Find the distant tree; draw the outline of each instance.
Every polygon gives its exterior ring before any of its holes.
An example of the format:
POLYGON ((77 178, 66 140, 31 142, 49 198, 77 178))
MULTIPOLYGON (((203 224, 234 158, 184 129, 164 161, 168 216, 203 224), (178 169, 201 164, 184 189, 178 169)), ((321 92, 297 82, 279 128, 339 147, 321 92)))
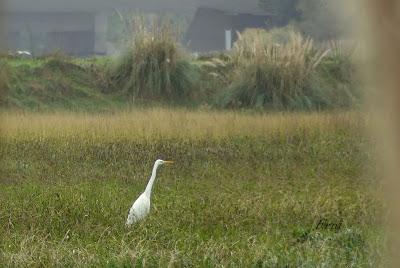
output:
POLYGON ((269 14, 274 17, 274 23, 281 26, 287 25, 290 21, 297 20, 301 14, 300 13, 297 8, 299 0, 259 0, 259 6, 269 14))
POLYGON ((344 16, 343 12, 338 12, 337 5, 338 7, 340 1, 324 0, 259 0, 259 6, 268 13, 273 16, 273 23, 277 26, 284 26, 291 24, 305 35, 320 40, 335 39, 340 37, 348 31, 349 24, 351 24, 348 13, 344 16), (338 15, 342 15, 339 19, 338 15))
POLYGON ((320 40, 335 39, 344 34, 345 30, 345 18, 338 19, 337 1, 329 0, 299 0, 297 6, 297 10, 300 15, 298 21, 296 25, 304 34, 320 40))

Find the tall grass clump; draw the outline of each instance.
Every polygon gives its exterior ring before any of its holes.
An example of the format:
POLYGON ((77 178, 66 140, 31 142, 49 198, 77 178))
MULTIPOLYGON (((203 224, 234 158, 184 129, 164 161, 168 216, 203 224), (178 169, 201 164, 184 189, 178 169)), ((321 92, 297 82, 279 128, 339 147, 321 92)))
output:
POLYGON ((6 101, 6 97, 8 93, 9 88, 8 83, 9 83, 10 69, 8 65, 5 61, 1 60, 0 61, 0 104, 4 104, 6 101))
POLYGON ((205 54, 199 56, 196 61, 201 71, 201 78, 200 85, 204 99, 205 103, 211 103, 220 90, 229 86, 231 82, 231 74, 233 66, 232 62, 230 57, 224 53, 211 53, 205 54))
POLYGON ((135 16, 130 23, 133 33, 126 52, 113 73, 113 79, 119 87, 132 96, 133 100, 172 101, 178 102, 183 101, 192 100, 196 98, 196 86, 199 76, 199 71, 197 66, 191 62, 190 58, 179 45, 179 29, 166 19, 153 19, 149 22, 144 17, 135 16))
POLYGON ((314 109, 331 107, 330 98, 325 98, 324 94, 329 94, 331 89, 325 86, 325 79, 320 71, 321 66, 330 53, 330 49, 322 49, 315 46, 312 39, 302 37, 302 35, 292 30, 289 30, 285 41, 277 42, 266 30, 252 29, 246 31, 242 34, 238 34, 238 39, 230 56, 233 63, 232 81, 228 88, 219 94, 217 100, 220 106, 227 107, 242 107, 284 109, 314 109))
POLYGON ((320 75, 319 76, 325 79, 325 85, 324 96, 327 102, 331 103, 332 106, 343 108, 353 106, 359 103, 362 97, 361 91, 359 90, 360 86, 360 79, 357 74, 357 66, 354 59, 355 49, 354 44, 349 44, 343 41, 336 40, 334 41, 330 41, 323 45, 324 46, 329 49, 329 53, 322 63, 319 71, 320 75))

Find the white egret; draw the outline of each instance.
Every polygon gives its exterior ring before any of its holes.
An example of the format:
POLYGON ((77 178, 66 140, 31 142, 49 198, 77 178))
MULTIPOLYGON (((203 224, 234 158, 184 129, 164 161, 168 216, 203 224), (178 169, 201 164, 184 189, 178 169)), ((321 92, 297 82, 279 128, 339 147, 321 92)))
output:
POLYGON ((159 167, 165 164, 173 164, 173 162, 171 161, 157 160, 155 163, 153 168, 151 177, 149 181, 145 190, 133 204, 129 212, 128 217, 126 223, 127 226, 129 226, 136 223, 144 218, 149 214, 151 202, 150 203, 152 188, 156 178, 157 170, 159 167))

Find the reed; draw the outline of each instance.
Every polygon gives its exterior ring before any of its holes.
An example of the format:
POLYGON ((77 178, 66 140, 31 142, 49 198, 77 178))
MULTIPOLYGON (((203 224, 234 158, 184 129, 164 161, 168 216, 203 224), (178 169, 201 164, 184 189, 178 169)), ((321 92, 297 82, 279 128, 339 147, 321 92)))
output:
POLYGON ((133 100, 173 101, 177 102, 187 100, 194 100, 196 82, 199 76, 198 70, 195 65, 190 62, 190 58, 179 45, 179 29, 173 23, 166 19, 155 17, 149 22, 144 16, 134 16, 129 25, 131 25, 133 34, 131 39, 128 43, 128 48, 126 53, 117 65, 116 69, 113 73, 113 78, 118 85, 122 86, 123 90, 131 95, 133 100))
MULTIPOLYGON (((330 49, 317 48, 312 39, 303 37, 299 33, 292 30, 288 31, 286 41, 277 42, 272 34, 264 30, 256 29, 250 29, 242 34, 238 33, 238 39, 231 54, 234 65, 230 86, 220 95, 219 104, 225 107, 248 107, 278 109, 319 109, 336 106, 326 97, 337 89, 329 86, 330 73, 321 71, 331 51, 330 49)), ((349 97, 339 93, 341 98, 347 99, 349 97)), ((281 35, 279 40, 286 40, 281 35)))

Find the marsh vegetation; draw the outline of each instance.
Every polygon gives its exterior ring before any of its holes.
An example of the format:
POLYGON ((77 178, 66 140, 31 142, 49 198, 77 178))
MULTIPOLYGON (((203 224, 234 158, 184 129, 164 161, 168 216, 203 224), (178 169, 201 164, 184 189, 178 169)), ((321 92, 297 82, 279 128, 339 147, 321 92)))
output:
POLYGON ((372 161, 367 140, 361 133, 367 121, 357 113, 255 114, 233 112, 193 111, 178 109, 144 109, 112 114, 42 113, 3 113, 2 131, 0 193, 0 262, 8 266, 169 266, 256 266, 273 267, 310 266, 375 267, 382 262, 383 234, 381 216, 383 210, 379 195, 379 180, 363 166, 372 161), (130 229, 124 227, 127 212, 132 202, 143 189, 146 184, 153 161, 160 156, 176 161, 175 167, 161 170, 155 186, 152 213, 144 222, 130 229), (340 229, 316 228, 321 220, 340 224, 340 229))

